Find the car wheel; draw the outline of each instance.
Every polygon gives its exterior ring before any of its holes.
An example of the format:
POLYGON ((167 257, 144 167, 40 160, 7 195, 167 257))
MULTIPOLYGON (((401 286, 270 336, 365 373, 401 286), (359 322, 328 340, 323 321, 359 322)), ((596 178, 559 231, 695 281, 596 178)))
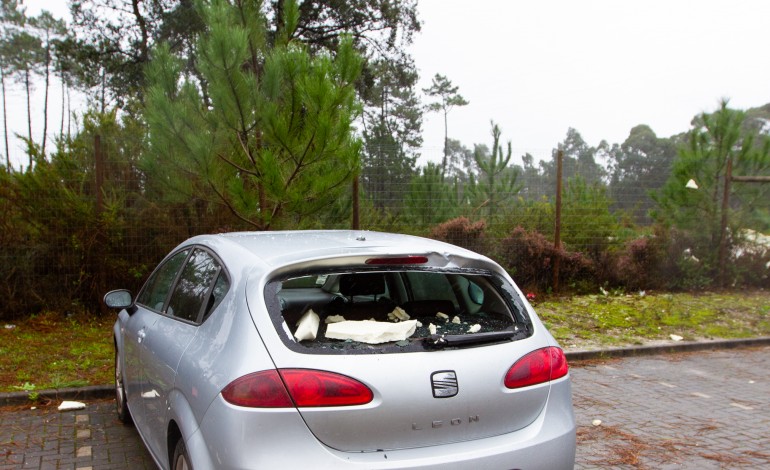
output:
POLYGON ((115 358, 115 383, 116 405, 116 409, 119 420, 124 423, 127 424, 131 423, 131 418, 126 401, 126 396, 123 378, 121 360, 120 356, 116 347, 115 358))
POLYGON ((192 467, 183 439, 180 437, 175 447, 171 470, 192 470, 192 467))

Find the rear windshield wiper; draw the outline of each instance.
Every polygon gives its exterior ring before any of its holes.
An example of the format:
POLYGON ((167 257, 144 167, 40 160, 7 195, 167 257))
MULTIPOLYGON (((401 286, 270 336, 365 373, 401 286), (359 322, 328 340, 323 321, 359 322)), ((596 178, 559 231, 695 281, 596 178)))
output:
POLYGON ((516 339, 520 337, 525 337, 529 334, 526 325, 520 325, 508 330, 481 333, 458 335, 441 335, 435 334, 428 337, 424 338, 423 343, 426 348, 431 349, 443 349, 449 347, 458 347, 503 341, 516 339))

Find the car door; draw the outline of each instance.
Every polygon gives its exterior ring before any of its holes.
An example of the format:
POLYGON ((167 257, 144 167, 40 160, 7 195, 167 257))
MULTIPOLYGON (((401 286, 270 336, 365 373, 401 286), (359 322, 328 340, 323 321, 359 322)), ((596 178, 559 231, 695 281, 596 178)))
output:
POLYGON ((147 380, 142 357, 145 353, 147 331, 155 325, 168 299, 172 287, 185 260, 189 254, 189 250, 184 250, 170 256, 156 268, 137 297, 135 312, 129 316, 123 327, 124 369, 124 380, 126 392, 126 397, 134 422, 141 433, 145 431, 145 410, 143 394, 147 380))
POLYGON ((170 396, 175 388, 177 370, 182 356, 198 332, 198 326, 205 313, 204 306, 208 306, 215 280, 221 269, 220 265, 209 252, 201 248, 195 248, 191 253, 177 278, 167 303, 155 323, 147 328, 144 343, 143 364, 147 380, 143 384, 142 394, 147 428, 151 430, 147 442, 155 456, 163 456, 166 449, 166 423, 168 410, 171 405, 170 396))

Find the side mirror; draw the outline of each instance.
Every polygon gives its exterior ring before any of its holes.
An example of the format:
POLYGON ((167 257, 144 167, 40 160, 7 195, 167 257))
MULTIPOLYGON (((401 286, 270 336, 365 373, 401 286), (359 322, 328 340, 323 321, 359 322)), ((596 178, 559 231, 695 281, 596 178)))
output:
POLYGON ((108 308, 122 309, 127 309, 133 305, 133 301, 131 293, 128 290, 122 289, 118 290, 114 290, 107 293, 104 297, 104 302, 108 308))

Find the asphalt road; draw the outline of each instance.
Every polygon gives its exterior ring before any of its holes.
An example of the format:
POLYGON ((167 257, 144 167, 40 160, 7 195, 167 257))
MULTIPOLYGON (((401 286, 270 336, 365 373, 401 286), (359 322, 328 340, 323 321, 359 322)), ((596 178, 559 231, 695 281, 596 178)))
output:
MULTIPOLYGON (((718 469, 725 468, 770 468, 770 347, 671 354, 573 363, 571 370, 575 411, 578 427, 578 447, 576 468, 718 469)), ((121 424, 115 419, 112 400, 88 401, 86 410, 60 413, 54 408, 31 410, 26 407, 0 409, 0 470, 20 469, 155 469, 152 461, 133 428, 121 424)))

